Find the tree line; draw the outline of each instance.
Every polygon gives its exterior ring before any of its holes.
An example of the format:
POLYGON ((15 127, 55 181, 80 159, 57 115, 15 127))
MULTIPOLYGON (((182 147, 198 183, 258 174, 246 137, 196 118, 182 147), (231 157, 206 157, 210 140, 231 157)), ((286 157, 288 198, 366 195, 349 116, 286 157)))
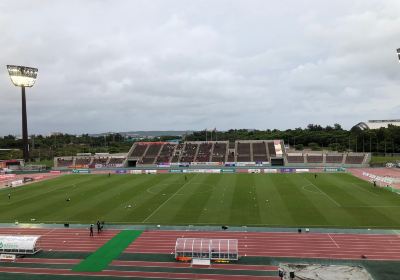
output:
POLYGON ((314 150, 320 150, 324 149, 343 152, 343 151, 364 152, 380 153, 384 154, 389 153, 400 153, 400 127, 396 126, 371 130, 362 130, 357 127, 347 130, 343 129, 339 124, 330 125, 323 127, 320 125, 310 124, 305 128, 299 128, 283 130, 273 129, 261 130, 233 129, 226 131, 199 131, 187 136, 185 140, 193 141, 218 140, 223 141, 227 140, 231 141, 240 140, 265 140, 282 139, 285 143, 299 150, 306 148, 314 150))
MULTIPOLYGON (((347 130, 343 129, 339 124, 324 127, 314 124, 310 124, 305 128, 299 128, 283 130, 273 129, 262 130, 232 129, 225 131, 198 131, 187 135, 183 135, 181 140, 192 141, 196 141, 217 140, 221 141, 250 140, 262 140, 283 139, 285 143, 299 150, 306 148, 314 150, 320 150, 324 149, 336 151, 373 152, 377 154, 400 153, 400 127, 396 126, 371 130, 362 130, 357 127, 347 130)), ((88 134, 78 135, 64 134, 60 134, 48 136, 38 135, 31 135, 29 141, 31 159, 50 160, 58 156, 70 156, 79 153, 127 153, 135 140, 128 139, 117 133, 104 136, 92 136, 88 134)), ((22 140, 15 137, 15 136, 9 135, 0 138, 0 159, 22 158, 22 140)), ((180 138, 175 136, 163 136, 139 141, 165 141, 180 138)))

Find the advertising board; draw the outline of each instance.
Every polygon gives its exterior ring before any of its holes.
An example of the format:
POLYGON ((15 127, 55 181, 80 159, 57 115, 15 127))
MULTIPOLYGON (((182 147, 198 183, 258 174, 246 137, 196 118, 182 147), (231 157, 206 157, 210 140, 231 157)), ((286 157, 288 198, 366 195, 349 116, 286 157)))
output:
POLYGON ((280 173, 293 173, 297 170, 296 169, 292 168, 282 168, 281 170, 280 168, 280 173))
POLYGON ((77 173, 86 174, 90 173, 90 170, 88 169, 74 169, 73 168, 72 173, 77 173))
POLYGON ((264 169, 264 171, 263 169, 264 173, 277 173, 277 169, 264 169))

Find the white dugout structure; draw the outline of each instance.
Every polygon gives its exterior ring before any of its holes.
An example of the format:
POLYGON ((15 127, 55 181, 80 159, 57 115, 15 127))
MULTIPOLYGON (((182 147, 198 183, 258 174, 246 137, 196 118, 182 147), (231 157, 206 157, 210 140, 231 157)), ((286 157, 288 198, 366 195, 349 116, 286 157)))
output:
POLYGON ((42 236, 12 236, 0 235, 0 253, 3 254, 34 254, 40 251, 38 244, 39 238, 42 236))
POLYGON ((188 238, 179 238, 176 240, 175 251, 175 260, 184 260, 188 258, 193 259, 219 260, 226 261, 234 261, 238 260, 239 256, 238 247, 238 240, 234 239, 210 239, 188 238))

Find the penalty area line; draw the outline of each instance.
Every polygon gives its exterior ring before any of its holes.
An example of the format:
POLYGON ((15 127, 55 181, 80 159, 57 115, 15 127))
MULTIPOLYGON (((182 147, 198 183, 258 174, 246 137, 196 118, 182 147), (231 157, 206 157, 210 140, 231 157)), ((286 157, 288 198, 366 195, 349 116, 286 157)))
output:
POLYGON ((319 187, 312 183, 308 178, 304 177, 302 177, 306 180, 312 185, 315 187, 323 194, 333 202, 336 206, 341 207, 343 206, 340 204, 330 196, 319 188, 319 187))

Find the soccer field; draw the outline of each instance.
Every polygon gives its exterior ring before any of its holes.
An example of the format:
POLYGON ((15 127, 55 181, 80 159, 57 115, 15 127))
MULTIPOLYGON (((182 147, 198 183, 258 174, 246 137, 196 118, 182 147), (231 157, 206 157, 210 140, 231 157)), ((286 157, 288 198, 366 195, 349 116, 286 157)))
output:
POLYGON ((319 174, 316 179, 313 174, 189 174, 185 174, 129 175, 66 175, 50 180, 12 189, 4 189, 0 191, 0 222, 30 222, 57 223, 92 223, 98 220, 103 220, 107 223, 183 225, 209 225, 290 226, 364 228, 400 228, 400 196, 381 188, 375 188, 369 183, 347 174, 319 174), (7 197, 11 191, 11 200, 7 197))

